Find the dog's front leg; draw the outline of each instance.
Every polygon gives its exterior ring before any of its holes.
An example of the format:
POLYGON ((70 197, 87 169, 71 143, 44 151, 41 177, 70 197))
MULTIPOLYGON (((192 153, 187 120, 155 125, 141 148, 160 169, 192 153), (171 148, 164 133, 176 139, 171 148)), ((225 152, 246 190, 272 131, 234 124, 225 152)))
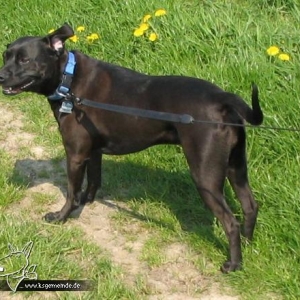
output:
POLYGON ((94 200, 96 193, 98 189, 101 185, 101 178, 102 158, 102 154, 100 150, 95 150, 91 153, 90 158, 87 163, 87 187, 81 198, 81 204, 83 205, 87 203, 92 203, 94 200))
POLYGON ((68 188, 66 202, 62 209, 60 211, 47 213, 45 216, 45 220, 48 222, 64 222, 73 210, 77 208, 80 204, 81 200, 81 189, 85 171, 87 159, 84 155, 74 154, 67 154, 67 162, 68 184, 68 188))

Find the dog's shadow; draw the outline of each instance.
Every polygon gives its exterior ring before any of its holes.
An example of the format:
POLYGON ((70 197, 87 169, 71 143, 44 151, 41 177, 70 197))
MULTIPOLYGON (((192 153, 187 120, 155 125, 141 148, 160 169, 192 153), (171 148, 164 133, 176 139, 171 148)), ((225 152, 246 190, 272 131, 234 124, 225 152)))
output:
MULTIPOLYGON (((104 159, 102 170, 102 187, 98 193, 95 200, 103 205, 112 206, 112 202, 104 199, 113 199, 115 208, 119 211, 131 217, 143 222, 151 222, 160 227, 175 231, 173 222, 168 222, 161 216, 156 216, 155 213, 146 216, 135 209, 131 209, 129 205, 121 205, 133 199, 141 205, 146 201, 159 203, 169 210, 176 218, 180 224, 182 230, 194 233, 201 238, 211 243, 226 255, 228 245, 216 236, 214 232, 214 225, 215 219, 212 213, 204 204, 200 198, 189 173, 188 169, 183 172, 170 172, 163 169, 154 168, 125 160, 121 161, 107 160, 104 159)), ((65 197, 67 181, 64 160, 42 160, 24 159, 16 162, 13 174, 10 180, 15 184, 29 186, 36 186, 45 183, 50 183, 58 187, 65 197)), ((234 211, 238 211, 239 208, 230 189, 226 185, 225 190, 226 199, 234 211)), ((72 218, 78 218, 83 210, 83 205, 72 213, 72 218)))

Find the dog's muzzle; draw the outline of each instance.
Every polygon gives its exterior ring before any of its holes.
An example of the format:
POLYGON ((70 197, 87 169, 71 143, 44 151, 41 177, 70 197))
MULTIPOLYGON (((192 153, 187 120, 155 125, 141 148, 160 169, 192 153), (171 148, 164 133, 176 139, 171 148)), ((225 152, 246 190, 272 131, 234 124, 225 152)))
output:
POLYGON ((3 93, 6 95, 16 95, 22 92, 27 90, 27 88, 34 84, 35 80, 33 79, 31 79, 31 80, 18 86, 11 86, 9 87, 3 86, 3 93))

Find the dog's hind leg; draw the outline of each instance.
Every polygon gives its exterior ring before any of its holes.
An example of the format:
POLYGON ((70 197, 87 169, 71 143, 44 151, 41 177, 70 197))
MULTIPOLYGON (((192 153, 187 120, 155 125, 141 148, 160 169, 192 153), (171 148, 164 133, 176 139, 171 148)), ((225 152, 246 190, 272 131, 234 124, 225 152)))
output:
POLYGON ((237 270, 241 268, 242 260, 240 233, 240 225, 232 213, 224 198, 223 191, 226 174, 229 152, 226 148, 226 141, 222 140, 222 136, 213 136, 204 137, 202 136, 202 143, 195 143, 195 140, 191 139, 188 141, 182 141, 182 145, 191 171, 191 174, 200 195, 203 200, 223 226, 227 237, 229 241, 230 256, 228 261, 221 267, 222 272, 228 272, 237 270))
POLYGON ((93 150, 91 154, 89 159, 87 163, 87 187, 81 198, 81 204, 83 205, 86 203, 92 203, 94 200, 96 193, 98 189, 101 185, 101 177, 102 159, 102 155, 101 151, 97 150, 93 150))
POLYGON ((233 150, 230 156, 229 165, 227 174, 229 181, 235 192, 237 197, 240 201, 244 215, 244 224, 243 235, 250 240, 252 239, 257 217, 258 211, 258 206, 254 198, 248 181, 246 156, 245 149, 245 143, 243 139, 233 150))

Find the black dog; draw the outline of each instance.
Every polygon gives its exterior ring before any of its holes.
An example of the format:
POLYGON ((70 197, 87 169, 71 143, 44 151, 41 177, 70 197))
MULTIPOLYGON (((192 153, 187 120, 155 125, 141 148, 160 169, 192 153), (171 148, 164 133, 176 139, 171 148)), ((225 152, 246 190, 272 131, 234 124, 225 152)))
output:
POLYGON ((227 176, 241 203, 244 214, 244 235, 251 240, 253 235, 258 209, 248 183, 245 147, 245 130, 243 126, 243 119, 254 125, 262 124, 263 116, 259 104, 257 87, 253 85, 252 94, 252 109, 237 95, 225 92, 215 85, 203 80, 178 76, 149 76, 124 68, 93 59, 77 51, 69 52, 64 48, 64 42, 74 34, 72 28, 66 24, 45 37, 21 37, 9 45, 3 55, 4 65, 0 71, 0 81, 5 95, 15 95, 25 91, 41 94, 47 97, 59 126, 67 158, 68 189, 66 202, 61 211, 48 213, 44 218, 49 222, 65 220, 78 205, 93 201, 101 180, 101 162, 102 154, 118 155, 136 152, 157 144, 181 144, 190 168, 191 174, 201 197, 223 225, 230 244, 230 258, 222 267, 223 272, 240 269, 242 260, 240 236, 240 226, 225 201, 223 193, 224 182, 227 176), (77 97, 89 99, 97 103, 105 103, 178 114, 186 113, 192 115, 197 120, 219 122, 219 124, 196 123, 187 124, 143 118, 90 107, 73 102, 66 102, 65 93, 72 93, 77 97), (81 192, 85 171, 87 172, 87 187, 84 193, 81 192), (234 123, 241 126, 231 126, 223 123, 234 123))

